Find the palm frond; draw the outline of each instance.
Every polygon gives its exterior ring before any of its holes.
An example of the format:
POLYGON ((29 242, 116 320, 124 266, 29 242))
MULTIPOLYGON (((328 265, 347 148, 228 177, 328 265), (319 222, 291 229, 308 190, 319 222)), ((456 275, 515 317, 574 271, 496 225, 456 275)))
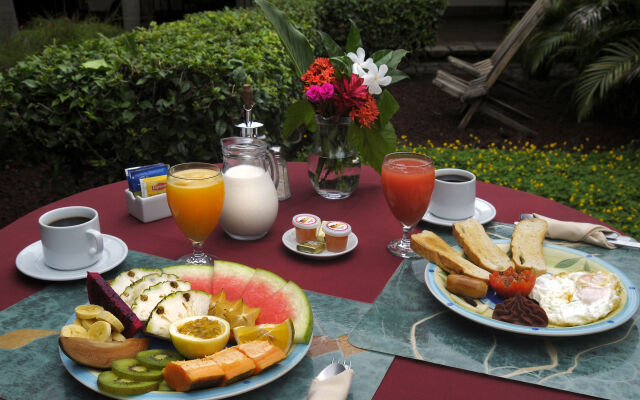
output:
POLYGON ((552 55, 564 46, 574 41, 574 36, 573 32, 566 31, 556 32, 542 32, 534 36, 531 42, 527 45, 527 49, 525 52, 524 61, 531 73, 535 73, 544 65, 548 63, 552 55))
POLYGON ((609 93, 623 84, 638 78, 640 71, 640 41, 633 39, 624 39, 618 42, 612 43, 604 49, 604 55, 586 67, 577 80, 573 95, 573 100, 576 107, 578 120, 581 121, 589 117, 599 103, 603 102, 609 93))

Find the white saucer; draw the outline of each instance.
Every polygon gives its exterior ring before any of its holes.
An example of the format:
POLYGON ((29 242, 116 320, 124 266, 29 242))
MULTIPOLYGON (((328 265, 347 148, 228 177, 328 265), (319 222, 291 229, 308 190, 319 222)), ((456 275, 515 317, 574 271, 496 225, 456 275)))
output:
POLYGON ((297 249, 297 244, 295 232, 295 228, 292 228, 283 234, 282 239, 283 244, 290 250, 301 255, 313 258, 320 258, 325 259, 330 258, 337 257, 350 252, 356 247, 358 243, 358 238, 352 231, 349 235, 347 241, 347 246, 345 250, 341 252, 330 252, 325 249, 321 252, 316 254, 302 252, 297 249))
POLYGON ((68 271, 55 270, 44 263, 41 241, 35 242, 28 246, 19 253, 16 259, 16 266, 25 275, 38 279, 52 281, 66 281, 86 278, 86 272, 96 272, 101 273, 109 271, 119 265, 126 258, 128 251, 128 246, 120 239, 110 235, 103 234, 103 239, 104 247, 102 256, 96 263, 88 267, 80 269, 68 271))
MULTIPOLYGON (((475 198, 475 208, 473 217, 481 224, 489 223, 496 215, 496 210, 494 206, 490 203, 480 198, 475 198)), ((431 214, 428 209, 422 219, 423 221, 437 225, 444 226, 452 226, 454 222, 462 221, 460 220, 453 220, 441 218, 431 214)))

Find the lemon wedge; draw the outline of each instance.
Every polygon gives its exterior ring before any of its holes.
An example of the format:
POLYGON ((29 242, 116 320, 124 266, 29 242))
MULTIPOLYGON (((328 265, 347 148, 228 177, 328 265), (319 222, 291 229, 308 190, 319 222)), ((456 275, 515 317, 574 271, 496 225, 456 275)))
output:
POLYGON ((295 333, 292 319, 288 319, 279 324, 264 324, 252 326, 239 326, 233 328, 233 332, 236 342, 240 344, 256 340, 265 340, 270 342, 281 349, 286 355, 290 352, 293 346, 295 333))
POLYGON ((228 342, 231 330, 229 323, 225 320, 215 316, 204 315, 202 316, 193 316, 178 320, 172 323, 169 329, 169 333, 174 346, 179 353, 188 358, 200 358, 217 352, 223 349, 228 342))

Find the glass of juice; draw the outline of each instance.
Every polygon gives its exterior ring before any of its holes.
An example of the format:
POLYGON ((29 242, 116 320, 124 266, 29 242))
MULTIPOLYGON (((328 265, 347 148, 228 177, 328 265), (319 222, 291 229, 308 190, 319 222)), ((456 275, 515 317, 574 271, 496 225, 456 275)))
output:
POLYGON ((224 200, 224 182, 220 168, 212 164, 192 162, 173 166, 168 170, 166 191, 168 204, 174 219, 180 229, 193 244, 193 253, 182 257, 177 261, 188 264, 210 264, 212 260, 211 256, 202 251, 204 242, 216 226, 222 211, 224 200))
POLYGON ((381 173, 382 186, 385 198, 394 217, 401 223, 403 230, 403 235, 401 239, 395 239, 388 243, 387 248, 392 254, 405 258, 415 258, 419 257, 410 247, 410 233, 426 212, 430 201, 435 181, 435 171, 432 159, 426 155, 408 152, 398 152, 388 154, 384 157, 381 173))

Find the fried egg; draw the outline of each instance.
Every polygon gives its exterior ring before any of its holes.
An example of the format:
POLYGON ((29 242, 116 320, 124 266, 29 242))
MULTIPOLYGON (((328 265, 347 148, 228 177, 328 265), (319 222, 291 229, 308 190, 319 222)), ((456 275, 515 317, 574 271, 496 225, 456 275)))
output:
POLYGON ((554 275, 547 273, 537 278, 533 290, 528 296, 537 301, 547 314, 550 324, 561 326, 575 326, 588 324, 599 320, 605 317, 621 303, 621 288, 619 278, 614 274, 604 271, 597 272, 565 272, 554 275))

